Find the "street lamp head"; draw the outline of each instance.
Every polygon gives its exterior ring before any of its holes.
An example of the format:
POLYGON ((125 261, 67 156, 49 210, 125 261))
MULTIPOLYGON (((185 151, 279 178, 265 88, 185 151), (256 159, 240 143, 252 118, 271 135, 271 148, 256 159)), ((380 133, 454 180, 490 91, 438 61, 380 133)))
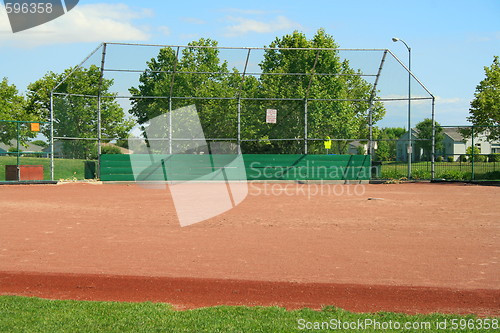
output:
POLYGON ((392 40, 394 42, 396 42, 400 40, 399 38, 393 37, 392 40))

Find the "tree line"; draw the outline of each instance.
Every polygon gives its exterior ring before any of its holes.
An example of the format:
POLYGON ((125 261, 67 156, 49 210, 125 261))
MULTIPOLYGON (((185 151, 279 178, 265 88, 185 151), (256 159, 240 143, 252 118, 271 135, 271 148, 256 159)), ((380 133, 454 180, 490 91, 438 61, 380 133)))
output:
MULTIPOLYGON (((135 122, 147 127, 149 120, 172 109, 195 104, 206 138, 237 138, 237 97, 241 97, 241 138, 251 140, 242 142, 243 153, 303 153, 304 127, 304 104, 308 98, 308 138, 368 139, 370 106, 372 114, 374 140, 379 140, 375 156, 380 160, 395 159, 395 141, 406 132, 401 128, 378 129, 375 124, 385 116, 385 106, 375 97, 371 106, 369 101, 372 96, 373 85, 365 80, 359 70, 355 69, 335 51, 295 50, 295 48, 339 48, 332 36, 321 29, 310 39, 298 31, 274 40, 265 51, 263 59, 259 64, 261 71, 267 75, 244 75, 235 68, 229 68, 228 61, 220 59, 216 41, 202 38, 189 44, 178 57, 173 48, 162 48, 156 57, 149 60, 137 86, 129 88, 131 107, 128 116, 116 99, 117 94, 112 91, 114 80, 102 78, 100 69, 93 65, 86 68, 70 68, 61 73, 48 72, 44 77, 29 85, 25 96, 20 95, 17 88, 5 78, 0 83, 0 120, 40 121, 49 119, 50 107, 50 91, 67 76, 65 81, 56 89, 60 93, 101 96, 101 125, 103 138, 127 138, 135 122), (278 124, 266 124, 264 111, 269 108, 278 110, 278 124), (140 96, 165 97, 171 95, 176 96, 196 97, 192 99, 173 99, 170 106, 168 99, 141 98, 140 96), (302 73, 307 75, 279 75, 283 73, 302 73), (274 141, 281 138, 296 139, 291 141, 274 141), (313 75, 316 73, 330 73, 335 75, 313 75), (181 72, 205 73, 192 75, 181 72), (214 96, 228 99, 209 99, 214 96)), ((60 137, 83 138, 95 138, 97 134, 97 98, 63 95, 55 95, 54 108, 57 112, 54 125, 54 135, 60 137)), ((500 78, 499 59, 495 57, 492 67, 485 67, 486 77, 477 87, 475 98, 471 104, 469 121, 475 124, 499 124, 500 105, 499 96, 500 78)), ((83 140, 65 140, 63 149, 72 157, 91 158, 95 151, 95 143, 83 140)), ((0 133, 0 141, 6 144, 15 137, 13 129, 3 123, 0 133)), ((341 154, 347 152, 349 140, 334 140, 333 153, 341 154)), ((416 126, 422 138, 430 139, 429 120, 425 120, 416 126)), ((323 141, 311 141, 308 153, 324 153, 323 141)), ((33 133, 24 130, 21 137, 24 144, 35 137, 33 133)), ((421 141, 423 151, 429 155, 430 143, 421 141)), ((441 131, 438 126, 436 147, 440 145, 441 131)), ((498 130, 492 130, 488 135, 499 138, 498 130)), ((48 136, 48 125, 41 129, 48 136)))

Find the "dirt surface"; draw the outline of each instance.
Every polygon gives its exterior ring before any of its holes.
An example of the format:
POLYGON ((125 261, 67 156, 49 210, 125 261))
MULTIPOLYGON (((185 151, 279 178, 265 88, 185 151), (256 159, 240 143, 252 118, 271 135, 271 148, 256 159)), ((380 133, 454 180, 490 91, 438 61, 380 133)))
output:
POLYGON ((500 315, 500 244, 498 240, 500 221, 500 187, 419 183, 382 185, 337 185, 249 184, 249 195, 239 206, 223 214, 200 223, 180 228, 169 190, 152 190, 133 185, 113 185, 75 184, 32 186, 0 186, 0 293, 67 299, 150 301, 168 302, 182 309, 214 305, 277 305, 293 308, 334 305, 353 311, 397 311, 411 313, 447 312, 500 315))

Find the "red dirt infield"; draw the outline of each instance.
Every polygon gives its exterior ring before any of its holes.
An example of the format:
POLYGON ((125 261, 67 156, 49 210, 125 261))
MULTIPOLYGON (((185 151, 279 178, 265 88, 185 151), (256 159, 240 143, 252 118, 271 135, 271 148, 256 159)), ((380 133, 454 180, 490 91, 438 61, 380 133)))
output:
POLYGON ((457 184, 391 184, 383 185, 249 184, 249 195, 239 206, 214 218, 183 228, 179 226, 169 191, 146 189, 136 185, 79 183, 54 185, 18 185, 0 186, 0 294, 64 299, 168 302, 180 309, 217 305, 277 305, 292 309, 306 307, 318 309, 325 305, 333 305, 356 312, 392 311, 411 313, 474 313, 480 315, 500 315, 500 272, 499 265, 500 187, 457 184))

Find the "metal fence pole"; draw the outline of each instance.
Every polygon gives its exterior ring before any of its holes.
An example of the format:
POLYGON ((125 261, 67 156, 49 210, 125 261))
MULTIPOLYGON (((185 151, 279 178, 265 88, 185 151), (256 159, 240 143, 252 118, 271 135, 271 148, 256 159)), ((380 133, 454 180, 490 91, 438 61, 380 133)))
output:
POLYGON ((435 177, 435 147, 436 140, 435 135, 436 135, 435 130, 435 99, 433 95, 432 102, 432 110, 431 114, 432 122, 432 138, 431 159, 431 179, 432 181, 435 177))
POLYGON ((369 136, 368 149, 368 153, 370 156, 371 162, 372 164, 374 159, 373 130, 373 108, 374 100, 376 95, 377 87, 384 65, 388 50, 385 50, 382 57, 373 87, 371 92, 368 112, 369 114, 369 121, 368 119, 369 127, 369 136))
POLYGON ((54 181, 54 129, 54 120, 53 99, 53 93, 51 90, 50 97, 50 139, 49 137, 50 143, 50 173, 51 181, 54 181))
POLYGON ((241 97, 238 97, 237 104, 237 140, 238 150, 238 154, 239 154, 243 153, 241 151, 241 97))
POLYGON ((97 99, 97 112, 98 120, 97 129, 98 133, 97 142, 97 168, 96 172, 97 174, 97 178, 100 179, 101 154, 102 127, 101 103, 101 94, 104 71, 106 51, 107 44, 103 43, 102 55, 101 62, 101 66, 100 70, 101 70, 97 99))
POLYGON ((171 155, 173 150, 172 147, 172 137, 173 139, 172 130, 172 98, 170 95, 169 100, 169 105, 168 122, 169 130, 168 134, 169 138, 169 154, 171 155))
POLYGON ((475 174, 474 176, 475 170, 475 160, 474 156, 475 154, 474 133, 474 125, 472 125, 471 130, 472 140, 471 145, 472 143, 471 150, 471 180, 474 180, 475 178, 475 174))
POLYGON ((408 173, 408 179, 412 179, 412 168, 413 148, 412 139, 411 116, 411 48, 405 43, 408 49, 409 56, 408 57, 408 71, 409 69, 408 76, 408 123, 409 135, 408 148, 409 152, 408 173))
POLYGON ((49 137, 50 143, 50 180, 54 181, 54 95, 51 90, 50 95, 50 139, 49 137))
POLYGON ((243 87, 244 82, 245 82, 248 65, 251 52, 251 49, 248 49, 244 67, 242 74, 240 83, 237 94, 237 136, 238 154, 242 154, 241 145, 241 94, 243 87))
POLYGON ((17 156, 16 167, 17 177, 17 181, 18 181, 22 180, 20 178, 20 122, 16 122, 16 127, 17 131, 16 135, 17 145, 17 156))
POLYGON ((306 99, 308 98, 304 99, 304 154, 308 155, 308 99, 306 99))
POLYGON ((311 73, 307 89, 304 98, 304 154, 308 155, 308 100, 309 94, 312 84, 316 69, 316 66, 318 62, 320 51, 319 49, 316 53, 315 60, 312 68, 311 69, 311 73))
POLYGON ((177 71, 178 59, 180 51, 180 47, 177 47, 176 52, 176 56, 170 84, 169 97, 169 111, 168 118, 169 134, 168 132, 169 138, 169 154, 171 155, 173 152, 173 145, 172 141, 173 139, 172 118, 172 103, 173 89, 175 77, 177 71))

